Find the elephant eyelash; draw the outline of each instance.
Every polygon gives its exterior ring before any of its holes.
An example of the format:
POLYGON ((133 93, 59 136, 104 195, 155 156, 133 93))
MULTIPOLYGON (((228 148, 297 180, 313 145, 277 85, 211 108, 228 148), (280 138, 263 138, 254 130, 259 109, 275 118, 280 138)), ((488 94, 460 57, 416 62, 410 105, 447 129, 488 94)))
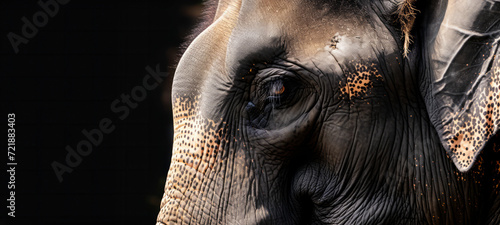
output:
POLYGON ((296 82, 291 78, 281 77, 274 77, 267 81, 264 81, 260 88, 257 89, 256 97, 254 98, 254 102, 261 106, 260 109, 270 104, 274 108, 283 108, 292 103, 294 93, 293 92, 298 90, 296 82))
POLYGON ((283 80, 279 79, 278 80, 272 81, 266 88, 268 93, 267 94, 267 99, 271 104, 275 105, 279 105, 281 102, 281 97, 285 94, 286 88, 284 83, 283 80))

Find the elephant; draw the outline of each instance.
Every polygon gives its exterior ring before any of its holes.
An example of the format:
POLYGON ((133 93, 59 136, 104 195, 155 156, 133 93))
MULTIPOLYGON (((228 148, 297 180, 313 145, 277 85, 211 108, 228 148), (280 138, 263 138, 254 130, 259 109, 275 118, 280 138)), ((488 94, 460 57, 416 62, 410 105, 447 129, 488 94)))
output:
POLYGON ((206 2, 204 20, 194 32, 177 65, 172 85, 172 105, 174 130, 172 156, 156 224, 500 224, 500 46, 500 2, 495 0, 219 0, 206 2))

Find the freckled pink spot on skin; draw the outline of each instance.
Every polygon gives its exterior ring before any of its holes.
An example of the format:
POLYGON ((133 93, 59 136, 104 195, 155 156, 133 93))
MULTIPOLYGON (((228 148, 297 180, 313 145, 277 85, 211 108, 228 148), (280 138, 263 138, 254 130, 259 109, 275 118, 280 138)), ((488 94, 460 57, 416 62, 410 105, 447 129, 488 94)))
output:
POLYGON ((378 70, 374 64, 368 65, 357 63, 355 66, 355 72, 348 72, 345 74, 346 78, 345 82, 341 81, 339 84, 341 85, 340 93, 341 91, 341 98, 349 101, 355 98, 362 98, 367 95, 369 91, 373 88, 373 85, 376 80, 381 80, 382 78, 378 70))
POLYGON ((160 212, 158 216, 158 221, 163 221, 167 222, 170 218, 178 218, 183 216, 178 213, 187 210, 183 205, 188 199, 195 200, 202 187, 206 186, 207 180, 203 177, 210 171, 212 171, 217 163, 217 155, 219 151, 219 143, 224 140, 222 128, 214 129, 223 123, 212 121, 201 116, 199 108, 199 97, 191 98, 184 96, 176 96, 173 107, 174 127, 174 138, 172 158, 165 186, 165 192, 162 199, 160 212))
POLYGON ((459 168, 467 168, 471 166, 477 153, 481 148, 485 140, 490 139, 496 129, 499 125, 500 119, 500 57, 492 71, 491 82, 482 89, 484 90, 477 90, 481 95, 472 102, 470 111, 463 115, 458 115, 458 111, 453 117, 454 121, 445 128, 450 131, 453 135, 448 140, 448 145, 452 155, 458 164, 459 168))

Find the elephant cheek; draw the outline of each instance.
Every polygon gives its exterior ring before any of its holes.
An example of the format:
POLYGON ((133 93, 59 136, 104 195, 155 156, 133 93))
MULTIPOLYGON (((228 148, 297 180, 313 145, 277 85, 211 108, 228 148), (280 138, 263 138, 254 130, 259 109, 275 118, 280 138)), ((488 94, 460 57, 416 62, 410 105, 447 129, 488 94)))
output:
POLYGON ((176 97, 173 108, 174 114, 174 140, 172 158, 165 187, 165 192, 161 204, 161 209, 157 220, 165 223, 169 222, 180 223, 184 222, 188 223, 199 222, 191 215, 200 213, 200 201, 204 202, 206 197, 203 193, 210 182, 206 177, 212 171, 217 163, 221 140, 223 140, 221 124, 204 118, 200 114, 198 108, 198 98, 192 99, 185 97, 176 97))

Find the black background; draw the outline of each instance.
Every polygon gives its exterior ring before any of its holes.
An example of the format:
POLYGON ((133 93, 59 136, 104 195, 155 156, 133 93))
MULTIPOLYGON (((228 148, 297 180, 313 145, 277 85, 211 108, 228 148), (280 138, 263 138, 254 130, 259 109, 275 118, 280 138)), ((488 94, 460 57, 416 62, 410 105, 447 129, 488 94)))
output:
POLYGON ((172 129, 171 124, 169 85, 179 46, 201 12, 200 1, 123 1, 119 3, 104 1, 71 1, 65 5, 61 5, 57 14, 48 21, 28 43, 19 45, 19 53, 15 53, 7 36, 9 31, 22 36, 23 16, 31 20, 34 14, 43 9, 35 1, 10 1, 0 2, 1 54, 0 75, 1 117, 3 122, 0 139, 2 144, 3 180, 0 184, 2 224, 154 224, 158 211, 170 158, 172 129), (66 146, 76 147, 77 143, 86 139, 81 130, 97 129, 102 118, 112 119, 115 131, 104 135, 102 143, 93 149, 72 172, 63 174, 63 181, 59 182, 51 165, 55 161, 65 164, 66 146), (142 85, 142 80, 147 73, 145 66, 155 67, 160 65, 160 71, 168 72, 169 76, 159 87, 147 93, 147 98, 134 109, 130 109, 130 115, 121 121, 110 107, 112 102, 123 94, 130 94, 134 87, 142 85), (16 207, 15 218, 7 217, 8 180, 7 165, 7 113, 16 113, 16 207))

